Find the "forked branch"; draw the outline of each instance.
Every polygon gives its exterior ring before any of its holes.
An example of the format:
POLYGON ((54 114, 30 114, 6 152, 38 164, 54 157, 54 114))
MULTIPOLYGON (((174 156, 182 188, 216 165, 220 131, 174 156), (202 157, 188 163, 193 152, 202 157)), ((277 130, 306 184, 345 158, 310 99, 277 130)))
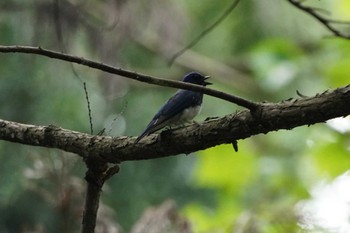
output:
POLYGON ((324 16, 320 13, 320 9, 313 7, 307 6, 301 3, 305 2, 306 1, 294 0, 286 0, 290 3, 299 9, 305 12, 313 17, 317 20, 323 25, 336 36, 342 38, 346 39, 350 39, 350 35, 347 35, 339 30, 332 25, 336 24, 348 24, 350 27, 350 22, 346 22, 329 19, 324 16))

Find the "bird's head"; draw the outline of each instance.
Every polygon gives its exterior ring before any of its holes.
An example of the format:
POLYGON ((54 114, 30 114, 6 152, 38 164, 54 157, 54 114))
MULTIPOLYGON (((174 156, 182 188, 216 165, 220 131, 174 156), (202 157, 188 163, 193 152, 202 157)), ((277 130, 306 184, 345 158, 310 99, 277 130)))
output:
POLYGON ((191 72, 184 76, 183 81, 184 82, 192 83, 195 84, 204 86, 209 85, 213 84, 205 81, 210 77, 208 76, 204 76, 201 74, 197 72, 191 72))

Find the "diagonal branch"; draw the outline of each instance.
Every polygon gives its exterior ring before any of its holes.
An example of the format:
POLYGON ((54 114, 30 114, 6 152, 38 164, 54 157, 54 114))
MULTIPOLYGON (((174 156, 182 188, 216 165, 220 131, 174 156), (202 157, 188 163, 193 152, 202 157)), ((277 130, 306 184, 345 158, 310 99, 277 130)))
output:
POLYGON ((218 98, 231 102, 243 107, 253 110, 257 108, 259 104, 242 98, 237 96, 232 95, 212 89, 197 85, 178 81, 169 80, 158 78, 152 77, 147 75, 141 74, 123 69, 114 67, 106 64, 100 63, 80 57, 75 56, 50 50, 44 49, 40 47, 22 46, 0 46, 0 53, 20 53, 35 54, 78 64, 89 67, 95 69, 118 75, 123 77, 147 83, 156 85, 190 90, 202 93, 218 98))
POLYGON ((219 18, 215 21, 208 27, 203 31, 194 39, 186 46, 177 52, 173 55, 169 62, 170 65, 172 65, 176 58, 183 54, 185 51, 191 48, 195 45, 207 34, 211 31, 223 21, 237 6, 240 1, 241 0, 234 0, 232 3, 219 18))
POLYGON ((73 152, 87 159, 93 157, 103 162, 118 163, 124 161, 151 159, 181 154, 186 154, 218 145, 223 144, 232 143, 239 139, 244 139, 258 134, 265 133, 282 129, 291 129, 295 127, 315 124, 324 122, 332 118, 349 116, 350 112, 349 104, 350 100, 350 85, 344 87, 322 93, 315 96, 276 103, 264 103, 255 112, 253 116, 251 111, 246 110, 219 118, 211 119, 204 122, 201 125, 193 124, 187 127, 170 131, 165 131, 158 135, 154 134, 150 135, 143 141, 134 145, 135 138, 126 136, 113 138, 106 136, 96 136, 72 131, 53 126, 38 126, 22 124, 3 120, 0 120, 0 140, 4 140, 28 145, 52 148, 57 148, 69 152, 73 152))
POLYGON ((336 36, 342 38, 346 39, 350 39, 350 35, 346 35, 335 28, 332 24, 332 23, 343 24, 350 24, 350 22, 343 22, 330 19, 328 19, 323 16, 317 12, 319 9, 311 7, 306 6, 302 4, 302 1, 298 0, 286 0, 290 3, 299 9, 305 12, 310 15, 316 19, 322 24, 330 31, 336 36))

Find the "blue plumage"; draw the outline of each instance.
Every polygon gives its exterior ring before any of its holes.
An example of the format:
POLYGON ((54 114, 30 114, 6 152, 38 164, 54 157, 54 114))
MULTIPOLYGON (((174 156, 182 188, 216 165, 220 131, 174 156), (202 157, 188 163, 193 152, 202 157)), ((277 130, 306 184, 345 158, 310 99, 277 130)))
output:
MULTIPOLYGON (((203 94, 187 90, 180 89, 172 96, 158 112, 153 118, 144 131, 136 140, 135 143, 139 142, 142 138, 152 133, 157 131, 162 128, 169 125, 176 125, 185 123, 190 121, 199 113, 203 98, 203 94)), ((210 77, 204 76, 199 73, 195 72, 191 72, 184 77, 183 82, 186 82, 204 86, 212 84, 205 81, 210 77)))

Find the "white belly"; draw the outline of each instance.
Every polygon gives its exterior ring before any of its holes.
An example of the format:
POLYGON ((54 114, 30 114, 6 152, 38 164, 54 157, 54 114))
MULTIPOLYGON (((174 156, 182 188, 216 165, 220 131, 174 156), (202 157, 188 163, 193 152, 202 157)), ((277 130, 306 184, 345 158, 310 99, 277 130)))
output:
POLYGON ((171 123, 174 124, 178 125, 179 124, 183 124, 191 121, 194 117, 198 115, 201 109, 201 106, 195 106, 197 107, 193 107, 185 109, 183 112, 174 117, 171 123))

